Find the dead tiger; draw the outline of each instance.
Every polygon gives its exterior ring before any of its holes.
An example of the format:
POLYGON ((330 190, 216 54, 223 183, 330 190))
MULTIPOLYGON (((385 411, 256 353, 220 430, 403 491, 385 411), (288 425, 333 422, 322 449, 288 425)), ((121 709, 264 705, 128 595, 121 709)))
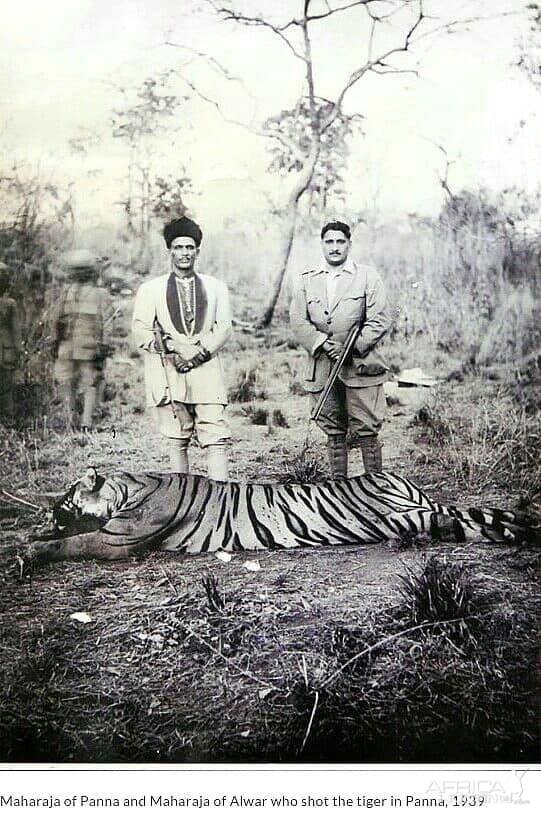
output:
POLYGON ((540 540, 540 524, 520 514, 501 510, 462 509, 437 503, 409 480, 392 473, 378 473, 316 484, 279 484, 215 482, 201 476, 150 472, 139 474, 117 473, 105 478, 89 467, 84 476, 73 484, 53 508, 51 528, 30 545, 28 556, 33 563, 69 559, 122 559, 152 548, 168 551, 194 554, 219 551, 268 550, 324 545, 374 544, 424 533, 437 540, 460 541, 486 539, 493 542, 534 543, 540 540))

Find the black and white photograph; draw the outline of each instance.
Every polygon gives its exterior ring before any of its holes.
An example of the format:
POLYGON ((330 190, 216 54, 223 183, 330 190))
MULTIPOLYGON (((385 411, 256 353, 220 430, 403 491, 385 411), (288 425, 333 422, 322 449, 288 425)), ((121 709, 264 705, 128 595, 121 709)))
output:
POLYGON ((497 764, 531 767, 539 761, 538 640, 541 525, 541 319, 541 4, 521 0, 27 0, 23 7, 3 4, 1 64, 0 203, 0 763, 192 765, 497 764))

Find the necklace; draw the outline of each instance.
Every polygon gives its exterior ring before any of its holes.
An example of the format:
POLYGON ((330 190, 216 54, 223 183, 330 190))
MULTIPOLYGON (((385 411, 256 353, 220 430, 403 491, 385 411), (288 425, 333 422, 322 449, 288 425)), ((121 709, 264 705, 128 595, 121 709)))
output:
POLYGON ((183 295, 181 299, 181 315, 184 328, 187 335, 193 336, 195 328, 196 302, 196 289, 194 275, 187 278, 178 278, 180 283, 183 295), (186 320, 184 314, 184 308, 186 311, 186 320))

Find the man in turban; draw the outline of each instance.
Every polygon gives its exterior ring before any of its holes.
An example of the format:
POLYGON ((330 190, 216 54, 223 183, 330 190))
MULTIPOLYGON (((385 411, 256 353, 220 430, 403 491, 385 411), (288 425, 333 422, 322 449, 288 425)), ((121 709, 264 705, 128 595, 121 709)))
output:
POLYGON ((228 481, 228 469, 226 443, 230 436, 225 414, 227 396, 219 353, 231 334, 231 318, 227 286, 217 278, 196 272, 195 266, 202 238, 201 228, 189 218, 183 217, 165 225, 163 233, 170 257, 170 272, 142 284, 137 293, 132 324, 136 345, 144 351, 146 397, 148 406, 152 409, 158 429, 169 441, 170 468, 174 472, 189 473, 188 448, 191 437, 195 433, 200 446, 206 450, 208 477, 218 481, 228 481), (156 334, 156 329, 165 344, 165 355, 156 334))
POLYGON ((347 474, 348 452, 346 440, 349 431, 350 441, 360 446, 366 473, 382 471, 381 445, 378 439, 384 416, 385 402, 383 384, 389 377, 389 369, 378 349, 392 322, 381 277, 371 265, 357 263, 348 258, 352 239, 350 227, 343 222, 335 221, 325 225, 321 232, 321 245, 325 263, 302 273, 291 304, 290 317, 293 331, 309 356, 304 382, 305 389, 311 393, 313 405, 317 403, 333 365, 340 355, 344 341, 353 325, 361 328, 351 355, 345 361, 320 415, 318 425, 327 435, 330 467, 333 478, 345 478, 347 474))

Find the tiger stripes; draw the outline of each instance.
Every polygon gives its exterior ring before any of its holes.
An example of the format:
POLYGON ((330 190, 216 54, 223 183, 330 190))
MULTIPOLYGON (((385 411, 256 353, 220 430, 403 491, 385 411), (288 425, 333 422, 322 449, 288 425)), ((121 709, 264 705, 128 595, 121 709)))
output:
POLYGON ((150 472, 142 474, 119 473, 106 479, 96 475, 93 489, 82 489, 83 480, 74 484, 52 511, 57 526, 56 539, 33 544, 33 557, 48 560, 67 558, 120 558, 148 548, 192 554, 228 551, 277 550, 304 547, 374 544, 425 534, 437 540, 462 541, 484 539, 495 542, 534 543, 540 541, 539 523, 517 513, 496 509, 462 509, 435 501, 408 479, 392 473, 378 473, 316 484, 279 484, 214 482, 200 476, 150 472))

